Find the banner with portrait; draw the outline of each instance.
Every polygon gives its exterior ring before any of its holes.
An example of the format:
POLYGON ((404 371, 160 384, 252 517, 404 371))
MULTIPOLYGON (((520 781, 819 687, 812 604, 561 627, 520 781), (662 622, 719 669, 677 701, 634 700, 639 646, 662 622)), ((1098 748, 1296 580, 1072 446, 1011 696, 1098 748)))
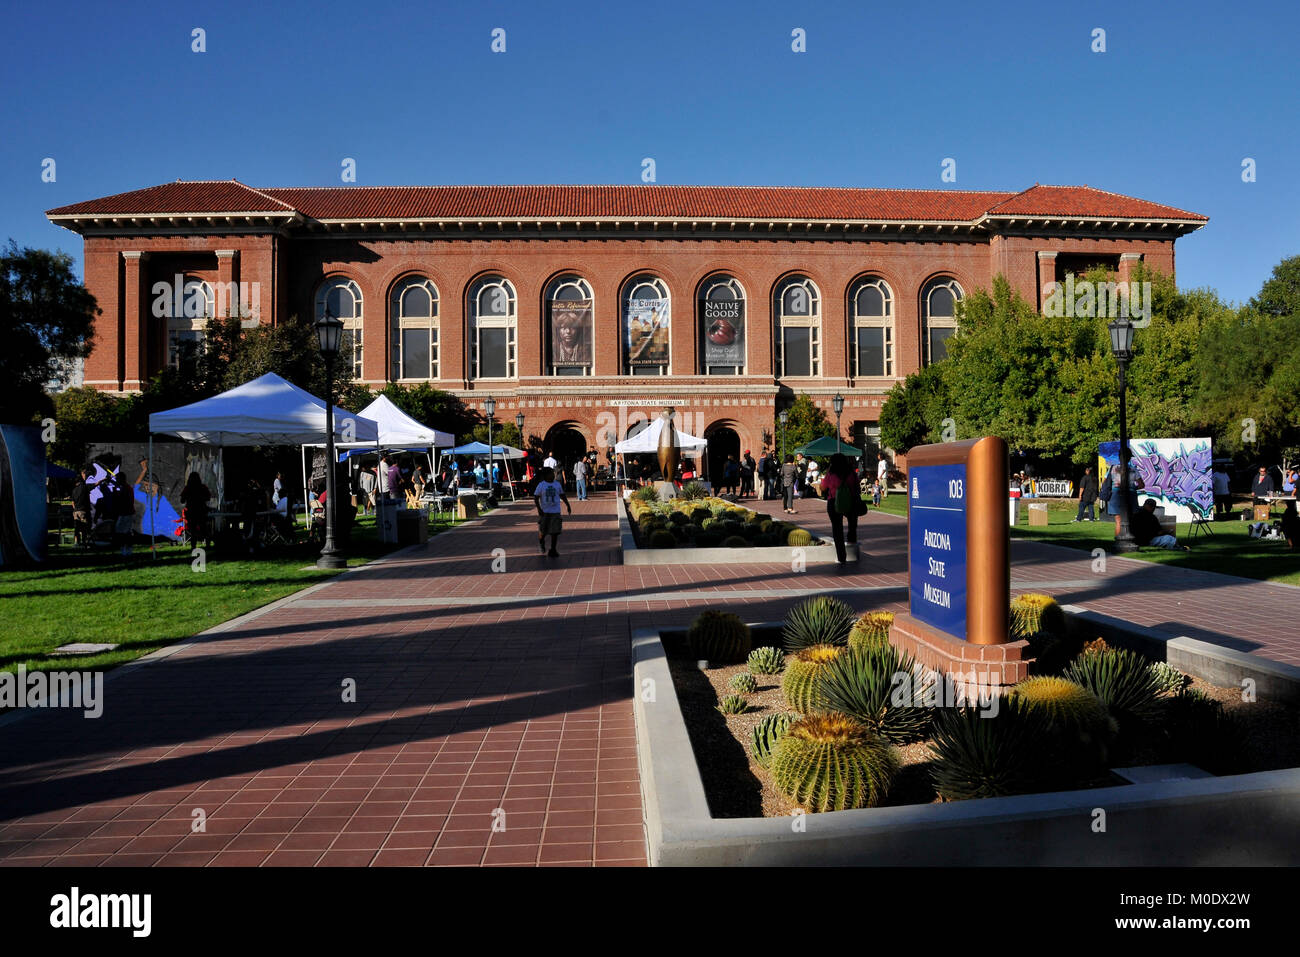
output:
POLYGON ((628 366, 667 366, 669 362, 669 341, 670 301, 666 299, 632 299, 625 302, 625 343, 628 366))
POLYGON ((576 300, 552 300, 551 305, 551 321, 550 346, 553 366, 590 366, 592 362, 593 318, 592 301, 588 299, 576 300))
POLYGON ((703 334, 704 366, 743 366, 745 362, 744 319, 744 300, 721 300, 701 299, 700 311, 703 334))

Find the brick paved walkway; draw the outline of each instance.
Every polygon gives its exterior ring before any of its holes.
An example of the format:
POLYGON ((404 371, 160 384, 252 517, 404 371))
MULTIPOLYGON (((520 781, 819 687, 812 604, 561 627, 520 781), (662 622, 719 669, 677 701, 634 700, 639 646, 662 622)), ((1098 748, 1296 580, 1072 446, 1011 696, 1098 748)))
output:
MULTIPOLYGON (((101 719, 66 710, 37 711, 0 729, 0 863, 12 865, 644 864, 628 651, 631 628, 647 622, 684 625, 704 606, 737 608, 752 620, 775 620, 808 593, 841 592, 857 607, 904 607, 905 523, 873 512, 862 529, 864 556, 857 569, 817 566, 797 575, 786 566, 619 566, 612 498, 604 494, 574 507, 556 560, 538 554, 531 510, 521 505, 279 603, 223 631, 165 650, 159 659, 109 674, 101 719), (355 681, 355 702, 342 700, 347 681, 355 681)), ((1013 543, 1013 588, 1048 590, 1059 598, 1174 633, 1190 635, 1300 664, 1300 590, 1110 557, 1105 573, 1094 575, 1088 554, 1036 543, 1013 543), (1212 630, 1232 608, 1233 634, 1212 630)), ((798 520, 825 532, 825 508, 806 501, 798 520)))

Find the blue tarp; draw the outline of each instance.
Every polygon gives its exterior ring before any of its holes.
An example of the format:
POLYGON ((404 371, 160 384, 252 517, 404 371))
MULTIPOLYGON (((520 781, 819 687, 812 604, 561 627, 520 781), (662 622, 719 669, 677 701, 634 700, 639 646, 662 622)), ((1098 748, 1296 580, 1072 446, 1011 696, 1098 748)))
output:
POLYGON ((48 461, 46 461, 46 476, 50 478, 78 478, 78 473, 48 461))

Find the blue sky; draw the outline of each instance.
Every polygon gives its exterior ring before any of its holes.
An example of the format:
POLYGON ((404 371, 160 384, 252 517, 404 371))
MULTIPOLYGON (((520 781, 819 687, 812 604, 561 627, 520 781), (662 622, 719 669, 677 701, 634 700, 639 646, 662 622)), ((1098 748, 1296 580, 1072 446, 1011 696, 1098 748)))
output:
POLYGON ((819 185, 1019 190, 1036 183, 1093 185, 1199 212, 1212 221, 1176 246, 1179 285, 1213 287, 1231 301, 1254 295, 1279 259, 1300 253, 1300 128, 1296 124, 1298 4, 1094 3, 1076 11, 1051 4, 927 4, 738 2, 393 4, 317 1, 247 3, 85 3, 10 6, 1 40, 0 238, 81 254, 80 238, 45 221, 48 208, 176 179, 237 179, 255 186, 339 185, 342 159, 356 159, 358 185, 469 183, 640 183, 642 158, 654 157, 658 182, 678 184, 819 185), (191 29, 205 29, 207 53, 191 52, 191 29), (956 159, 957 183, 940 182, 941 162, 956 159), (493 54, 491 31, 506 30, 506 53, 493 54), (1106 30, 1106 53, 1091 52, 1093 29, 1106 30), (793 29, 805 30, 807 53, 791 52, 793 29), (56 160, 56 182, 41 182, 42 160, 56 160), (1256 182, 1241 181, 1245 157, 1256 160, 1256 182))

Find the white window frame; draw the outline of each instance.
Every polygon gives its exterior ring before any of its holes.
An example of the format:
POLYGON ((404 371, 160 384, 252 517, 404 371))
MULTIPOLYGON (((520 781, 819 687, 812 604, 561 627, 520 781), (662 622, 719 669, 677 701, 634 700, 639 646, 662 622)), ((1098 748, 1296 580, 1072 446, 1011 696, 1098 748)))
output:
MULTIPOLYGON (((743 287, 735 277, 729 274, 723 273, 707 278, 701 286, 696 302, 696 320, 701 351, 700 366, 701 374, 745 375, 745 364, 738 366, 709 367, 705 364, 703 352, 703 340, 708 331, 702 328, 702 311, 700 307, 700 301, 709 299, 712 291, 720 287, 728 288, 733 294, 733 299, 744 304, 748 314, 748 305, 743 287), (712 373, 711 368, 732 369, 731 372, 712 373)), ((748 349, 748 340, 746 336, 746 360, 748 349)), ((744 321, 748 323, 749 317, 747 313, 744 321)))
POLYGON ((167 322, 167 365, 172 368, 179 368, 179 342, 183 339, 194 341, 197 347, 196 352, 200 354, 204 350, 207 322, 215 316, 215 296, 214 287, 206 281, 193 276, 184 276, 181 299, 183 314, 169 316, 167 322), (194 300, 193 293, 197 291, 202 295, 202 312, 191 316, 189 307, 194 300))
POLYGON ((672 298, 664 281, 652 273, 644 273, 634 276, 625 283, 620 298, 620 323, 619 332, 622 373, 626 375, 635 375, 640 377, 658 375, 671 375, 672 336, 674 319, 672 298), (626 305, 629 300, 640 298, 668 300, 669 306, 669 363, 656 366, 642 366, 640 372, 634 372, 634 368, 628 364, 626 335, 628 318, 626 305), (648 289, 655 294, 646 296, 638 296, 637 292, 648 289), (645 371, 657 368, 657 372, 645 371))
POLYGON ((777 334, 776 338, 777 366, 780 378, 812 379, 820 377, 821 294, 815 283, 807 276, 797 275, 783 280, 774 291, 774 314, 776 318, 777 334), (809 342, 809 374, 805 376, 787 375, 784 336, 784 330, 788 328, 801 327, 810 329, 809 342), (786 314, 784 301, 787 291, 796 286, 803 287, 808 294, 810 309, 808 315, 786 314))
POLYGON ((440 298, 436 285, 427 277, 420 275, 406 276, 394 286, 390 296, 391 330, 392 339, 390 380, 401 382, 420 382, 439 379, 440 339, 439 332, 440 298), (426 329, 430 339, 429 346, 430 366, 425 377, 404 377, 405 366, 402 353, 404 348, 404 331, 426 329), (407 292, 415 288, 423 289, 430 297, 430 316, 406 316, 404 302, 407 292))
POLYGON ((344 355, 347 339, 340 342, 340 364, 345 367, 350 364, 351 370, 351 377, 354 381, 362 379, 364 303, 360 288, 356 281, 344 276, 328 277, 319 287, 316 296, 316 317, 318 321, 324 316, 329 294, 335 289, 346 289, 352 297, 352 315, 347 316, 337 315, 332 317, 343 321, 343 327, 351 342, 351 356, 344 355))
POLYGON ((499 381, 517 378, 517 296, 513 283, 499 275, 490 275, 477 280, 471 290, 469 299, 471 332, 470 338, 471 350, 471 378, 476 380, 499 381), (502 377, 486 377, 480 374, 481 356, 481 330, 490 328, 506 328, 506 375, 502 377), (502 315, 480 315, 481 298, 492 289, 502 289, 506 297, 506 313, 502 315))
POLYGON ((894 299, 891 288, 883 278, 876 276, 866 276, 857 281, 851 288, 850 307, 854 329, 852 356, 854 377, 869 378, 893 377, 895 368, 894 357, 894 336, 895 322, 894 299), (878 328, 883 329, 884 368, 882 373, 864 372, 858 367, 860 353, 858 338, 861 329, 878 328), (863 315, 858 312, 858 297, 866 287, 876 287, 883 297, 883 315, 877 316, 863 315))
MULTIPOLYGON (((545 348, 548 355, 548 366, 550 374, 558 376, 557 370, 559 366, 551 352, 551 345, 553 341, 553 304, 557 301, 560 291, 571 288, 580 294, 575 298, 588 300, 591 304, 593 320, 592 333, 594 338, 595 326, 595 298, 590 284, 581 276, 574 274, 567 274, 556 278, 549 285, 545 299, 546 305, 545 348)), ((583 366, 566 362, 565 368, 582 368, 582 376, 592 375, 592 366, 588 364, 583 366)), ((595 341, 591 345, 593 363, 595 351, 595 341)), ((564 377, 574 377, 571 373, 564 377)))
POLYGON ((924 287, 921 298, 922 330, 922 347, 924 354, 924 365, 932 365, 931 331, 937 329, 950 329, 954 334, 957 327, 956 316, 956 306, 964 297, 964 291, 958 282, 951 277, 941 276, 930 280, 924 287), (943 288, 950 290, 953 300, 953 314, 949 316, 932 316, 930 306, 931 299, 936 290, 943 288))

